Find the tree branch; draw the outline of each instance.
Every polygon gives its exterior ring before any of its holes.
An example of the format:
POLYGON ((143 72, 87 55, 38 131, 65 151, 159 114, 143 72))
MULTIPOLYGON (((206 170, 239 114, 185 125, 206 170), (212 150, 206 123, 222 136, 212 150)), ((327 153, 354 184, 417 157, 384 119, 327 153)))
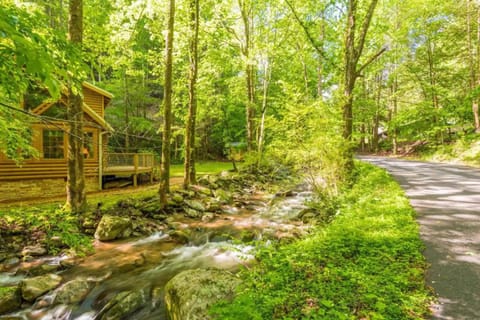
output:
POLYGON ((323 49, 320 44, 319 45, 315 39, 314 39, 309 30, 302 20, 301 20, 292 4, 289 0, 285 0, 292 13, 293 14, 296 21, 297 21, 304 31, 307 38, 313 47, 314 47, 315 51, 325 59, 327 59, 326 58, 324 54, 323 49))
POLYGON ((360 36, 357 44, 356 45, 356 59, 358 62, 358 60, 362 54, 368 29, 374 13, 375 8, 378 2, 378 0, 372 0, 369 7, 361 28, 360 32, 360 36))
POLYGON ((387 47, 385 46, 375 54, 368 59, 356 72, 356 73, 358 77, 365 68, 366 68, 379 57, 385 52, 387 51, 387 47))

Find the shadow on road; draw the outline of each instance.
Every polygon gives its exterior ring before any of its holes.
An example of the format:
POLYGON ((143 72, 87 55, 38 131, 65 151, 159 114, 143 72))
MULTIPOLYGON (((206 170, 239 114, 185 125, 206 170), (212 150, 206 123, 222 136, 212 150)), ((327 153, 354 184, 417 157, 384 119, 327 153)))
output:
POLYGON ((427 273, 427 284, 433 287, 438 297, 438 302, 432 309, 434 319, 463 320, 473 320, 480 319, 480 170, 469 167, 419 162, 375 157, 362 157, 361 159, 384 168, 399 182, 409 198, 412 205, 418 213, 418 221, 420 225, 421 237, 426 247, 424 254, 430 267, 427 273))

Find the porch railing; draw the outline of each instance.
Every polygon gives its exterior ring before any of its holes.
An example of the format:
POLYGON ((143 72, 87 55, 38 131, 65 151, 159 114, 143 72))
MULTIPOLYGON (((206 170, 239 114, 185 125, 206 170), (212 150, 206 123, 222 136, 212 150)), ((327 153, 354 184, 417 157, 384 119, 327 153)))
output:
POLYGON ((154 159, 154 155, 150 153, 106 153, 105 156, 103 166, 106 169, 112 168, 129 167, 135 169, 135 170, 143 168, 153 168, 155 163, 154 159))

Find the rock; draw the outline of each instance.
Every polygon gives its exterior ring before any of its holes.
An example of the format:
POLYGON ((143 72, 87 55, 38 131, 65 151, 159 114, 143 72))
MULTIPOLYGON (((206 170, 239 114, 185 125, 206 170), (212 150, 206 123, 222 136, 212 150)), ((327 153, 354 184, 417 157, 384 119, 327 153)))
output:
POLYGON ((276 197, 291 197, 297 195, 295 194, 297 193, 292 190, 289 190, 285 191, 281 191, 276 193, 275 196, 276 197))
POLYGON ((32 276, 37 276, 55 272, 60 268, 60 265, 44 264, 39 264, 41 265, 29 266, 29 265, 22 267, 19 268, 16 273, 17 275, 22 274, 26 274, 32 276))
POLYGON ((166 215, 162 214, 154 214, 152 217, 153 219, 161 221, 165 220, 167 217, 166 215))
POLYGON ((225 178, 231 177, 232 176, 231 172, 225 170, 220 173, 220 177, 225 178))
POLYGON ((7 315, 5 316, 0 316, 0 320, 23 320, 26 319, 22 316, 18 315, 19 316, 15 315, 7 315))
POLYGON ((172 197, 170 198, 176 203, 182 203, 184 200, 183 196, 181 194, 177 193, 173 193, 172 197))
POLYGON ((51 290, 57 287, 62 281, 62 277, 58 275, 54 274, 45 275, 21 280, 20 287, 23 299, 30 302, 34 301, 38 297, 51 290))
POLYGON ((132 292, 122 292, 118 294, 106 305, 102 311, 106 309, 100 319, 103 320, 110 320, 127 319, 126 317, 132 314, 143 306, 148 303, 149 298, 146 288, 138 291, 132 292))
POLYGON ((47 249, 41 246, 25 246, 20 254, 24 257, 28 256, 30 257, 37 256, 41 256, 46 254, 47 253, 47 249))
POLYGON ((204 205, 199 201, 195 200, 184 200, 184 202, 189 208, 202 212, 206 211, 206 209, 204 205))
POLYGON ((95 238, 101 241, 105 241, 117 239, 126 238, 130 236, 132 232, 132 221, 128 218, 109 215, 104 215, 101 220, 96 230, 95 234, 95 238))
POLYGON ((77 257, 67 257, 69 258, 60 261, 60 263, 61 267, 66 268, 70 268, 78 264, 79 260, 77 257))
POLYGON ((215 197, 221 202, 225 204, 231 204, 233 201, 233 195, 231 192, 223 190, 224 189, 216 189, 214 193, 215 197))
POLYGON ((161 207, 160 203, 158 199, 157 199, 150 201, 143 204, 139 207, 140 210, 143 214, 148 215, 152 215, 161 212, 161 207))
POLYGON ((64 284, 56 290, 56 295, 54 300, 54 304, 75 304, 80 302, 84 300, 84 299, 93 287, 93 283, 88 281, 85 279, 75 279, 64 284))
POLYGON ((20 263, 20 259, 17 257, 13 257, 6 259, 3 263, 3 264, 7 270, 8 269, 16 266, 20 263))
POLYGON ((171 232, 170 231, 169 235, 171 238, 180 243, 185 244, 189 243, 189 236, 184 232, 180 230, 175 230, 171 232))
POLYGON ((237 278, 227 271, 212 269, 205 270, 199 269, 194 270, 187 270, 180 273, 170 280, 165 287, 165 302, 169 319, 176 320, 201 320, 210 319, 208 312, 209 307, 221 300, 231 300, 235 294, 235 290, 240 282, 237 278))
POLYGON ((191 189, 200 194, 202 194, 206 196, 211 196, 212 194, 211 190, 209 188, 199 185, 193 185, 192 184, 191 189))
POLYGON ((207 204, 206 209, 207 211, 212 212, 221 212, 222 210, 221 204, 215 199, 211 199, 211 201, 207 204))
POLYGON ((20 308, 21 304, 21 298, 20 293, 17 287, 2 287, 4 288, 0 288, 0 314, 3 314, 11 312, 16 310, 20 308))
POLYGON ((85 229, 94 229, 96 225, 96 221, 94 217, 87 217, 83 220, 82 225, 82 227, 85 229))
POLYGON ((211 212, 207 212, 202 216, 201 220, 204 222, 209 222, 214 220, 215 218, 215 213, 211 212))
POLYGON ((197 210, 186 207, 185 210, 185 216, 191 218, 198 218, 202 217, 202 212, 198 211, 197 210))
POLYGON ((53 236, 49 239, 48 243, 49 242, 50 247, 62 248, 66 248, 67 247, 64 242, 62 238, 59 236, 53 236))

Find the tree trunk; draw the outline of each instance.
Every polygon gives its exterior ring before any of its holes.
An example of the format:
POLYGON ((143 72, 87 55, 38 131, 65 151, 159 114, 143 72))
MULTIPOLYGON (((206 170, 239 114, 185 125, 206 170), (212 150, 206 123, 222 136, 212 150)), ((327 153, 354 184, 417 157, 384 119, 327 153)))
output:
MULTIPOLYGON (((473 8, 475 8, 475 3, 471 0, 469 0, 467 4, 467 31, 468 53, 469 60, 470 78, 470 89, 472 93, 479 82, 479 79, 477 79, 477 74, 480 74, 477 69, 479 64, 478 63, 479 56, 478 52, 478 48, 480 44, 480 14, 477 10, 477 26, 476 39, 477 43, 476 50, 474 50, 472 40, 472 18, 471 13, 473 8)), ((472 96, 472 109, 474 121, 475 132, 480 132, 480 126, 478 98, 477 96, 472 96)))
POLYGON ((363 51, 368 30, 378 0, 371 0, 367 13, 359 30, 357 30, 356 22, 357 18, 357 0, 348 0, 347 21, 345 36, 344 59, 343 100, 343 121, 344 125, 343 132, 343 137, 345 141, 345 148, 343 152, 344 160, 344 167, 346 178, 350 179, 352 175, 354 167, 354 163, 353 159, 354 151, 352 140, 353 126, 353 102, 354 98, 353 93, 356 81, 360 73, 379 56, 386 50, 383 48, 369 59, 359 68, 358 63, 363 51), (356 39, 357 31, 359 36, 356 39))
POLYGON ((263 95, 262 101, 261 118, 259 129, 258 146, 258 156, 259 164, 262 158, 264 141, 265 129, 265 121, 267 109, 267 105, 268 93, 271 76, 271 69, 270 64, 268 59, 266 59, 264 67, 263 95))
POLYGON ((169 193, 170 165, 171 143, 172 102, 172 80, 173 58, 173 45, 174 27, 175 5, 175 0, 170 0, 169 3, 168 26, 165 53, 165 79, 164 88, 165 86, 164 102, 162 148, 161 172, 159 192, 160 201, 162 205, 167 205, 167 194, 169 193))
POLYGON ((199 23, 199 0, 190 0, 190 31, 192 35, 189 40, 190 61, 189 80, 189 99, 188 116, 186 125, 185 144, 184 178, 184 188, 188 188, 191 183, 196 183, 195 163, 194 159, 195 131, 196 114, 197 110, 196 85, 198 73, 198 45, 199 23))
MULTIPOLYGON (((83 98, 81 92, 81 83, 76 84, 77 90, 74 89, 73 81, 71 81, 69 91, 69 97, 67 107, 67 118, 69 122, 68 149, 67 204, 74 213, 81 213, 85 211, 87 203, 86 202, 83 149, 84 145, 83 124, 83 98)), ((82 0, 70 0, 68 33, 69 41, 81 51, 83 33, 83 4, 82 0)))
POLYGON ((238 0, 241 13, 244 30, 244 43, 242 49, 242 53, 246 62, 246 86, 247 92, 246 115, 246 128, 247 150, 252 151, 254 150, 255 132, 254 134, 255 98, 255 71, 254 66, 251 60, 253 22, 251 5, 248 0, 238 0))
MULTIPOLYGON (((392 116, 390 120, 394 119, 394 122, 397 115, 398 107, 397 91, 398 89, 398 79, 396 74, 395 73, 391 88, 391 92, 393 99, 392 103, 393 105, 392 116)), ((393 154, 396 155, 398 151, 398 129, 395 124, 393 127, 392 138, 392 140, 393 154)))
POLYGON ((372 136, 372 144, 373 150, 376 154, 379 150, 379 134, 378 134, 380 118, 380 109, 381 97, 382 81, 382 77, 381 73, 376 76, 377 93, 376 94, 376 106, 374 118, 374 122, 372 136))
POLYGON ((123 101, 124 105, 125 123, 125 138, 124 145, 125 151, 127 154, 130 150, 130 146, 129 127, 129 106, 128 87, 128 83, 126 69, 125 69, 123 73, 123 84, 124 90, 123 101))

